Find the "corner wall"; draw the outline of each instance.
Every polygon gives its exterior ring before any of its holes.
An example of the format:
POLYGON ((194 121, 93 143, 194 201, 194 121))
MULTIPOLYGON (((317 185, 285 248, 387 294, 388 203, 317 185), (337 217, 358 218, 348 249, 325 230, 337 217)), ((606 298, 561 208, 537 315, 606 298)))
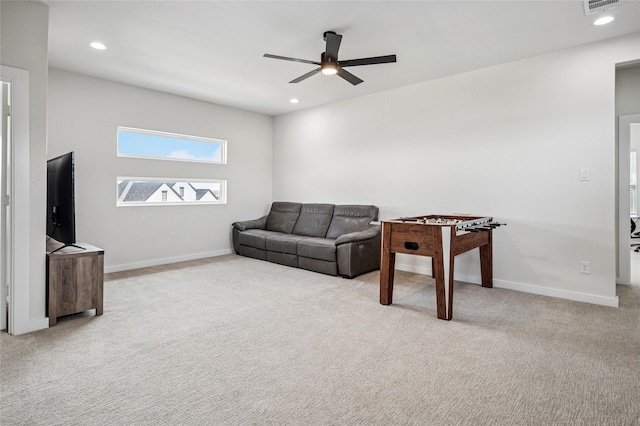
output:
MULTIPOLYGON (((381 219, 424 214, 467 213, 490 216, 509 225, 494 232, 494 282, 495 286, 612 306, 618 305, 615 287, 615 64, 640 58, 640 34, 633 35, 466 73, 346 101, 276 117, 274 141, 274 200, 341 203, 371 203, 379 206, 381 219), (590 261, 590 274, 579 274, 579 261, 590 261), (590 181, 579 181, 580 168, 590 168, 590 181)), ((456 278, 461 281, 480 282, 478 256, 473 252, 457 257, 456 278)), ((429 258, 398 255, 397 268, 429 274, 429 258)))
POLYGON ((110 272, 231 253, 231 222, 264 216, 272 200, 272 150, 273 118, 268 116, 55 69, 49 71, 49 143, 47 159, 71 151, 75 151, 76 239, 105 249, 105 271, 110 272), (116 157, 117 126, 122 126, 227 140, 228 164, 222 165, 116 157), (116 207, 116 176, 219 179, 227 179, 227 205, 189 205, 116 207))

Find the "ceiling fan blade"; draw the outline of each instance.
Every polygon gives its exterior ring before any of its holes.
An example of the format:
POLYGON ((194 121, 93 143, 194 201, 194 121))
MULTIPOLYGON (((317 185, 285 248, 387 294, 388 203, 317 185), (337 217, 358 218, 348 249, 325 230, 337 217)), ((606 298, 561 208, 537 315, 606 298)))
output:
POLYGON ((275 59, 291 61, 310 64, 317 65, 321 65, 320 62, 301 59, 287 57, 269 54, 264 54, 263 57, 275 59))
POLYGON ((379 64, 386 63, 392 63, 396 62, 396 55, 385 55, 387 56, 382 56, 366 58, 347 60, 343 61, 339 61, 339 65, 342 67, 379 64))
POLYGON ((338 53, 342 37, 342 36, 331 31, 327 31, 329 32, 325 32, 326 46, 325 55, 331 58, 336 62, 338 58, 338 53))
POLYGON ((320 72, 321 68, 318 68, 305 74, 289 82, 290 83, 298 83, 320 72))
POLYGON ((351 83, 352 85, 356 85, 361 83, 364 81, 359 78, 345 70, 341 68, 339 68, 337 74, 339 76, 351 83))

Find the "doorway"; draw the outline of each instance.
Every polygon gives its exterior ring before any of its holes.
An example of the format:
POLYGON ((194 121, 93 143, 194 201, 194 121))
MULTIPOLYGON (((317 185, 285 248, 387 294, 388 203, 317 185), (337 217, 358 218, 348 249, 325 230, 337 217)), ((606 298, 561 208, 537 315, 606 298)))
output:
MULTIPOLYGON (((631 251, 630 246, 632 244, 630 232, 631 228, 630 219, 640 225, 637 213, 640 206, 636 206, 636 216, 632 216, 633 207, 632 202, 638 203, 638 185, 631 181, 632 174, 631 169, 631 151, 640 151, 640 114, 631 114, 629 115, 621 115, 618 119, 618 263, 619 267, 618 284, 631 284, 640 285, 640 252, 631 251), (632 279, 632 269, 634 273, 632 279)), ((634 176, 638 176, 637 162, 634 176)))

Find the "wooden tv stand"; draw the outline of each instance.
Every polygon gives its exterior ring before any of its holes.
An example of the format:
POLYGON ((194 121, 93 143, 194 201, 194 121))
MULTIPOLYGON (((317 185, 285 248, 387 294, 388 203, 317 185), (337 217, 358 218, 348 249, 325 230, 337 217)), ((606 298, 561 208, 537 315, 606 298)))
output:
POLYGON ((56 241, 47 242, 47 262, 46 266, 47 288, 47 314, 49 318, 49 326, 56 325, 58 317, 82 312, 92 309, 96 309, 96 315, 103 315, 104 250, 100 248, 84 243, 75 243, 79 247, 70 246, 54 251, 61 245, 56 241))

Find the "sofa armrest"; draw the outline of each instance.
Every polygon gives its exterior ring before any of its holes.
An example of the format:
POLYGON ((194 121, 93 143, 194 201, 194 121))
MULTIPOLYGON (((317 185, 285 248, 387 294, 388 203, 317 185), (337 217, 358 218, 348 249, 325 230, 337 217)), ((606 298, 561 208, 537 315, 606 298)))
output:
POLYGON ((366 230, 347 234, 340 236, 336 241, 338 272, 339 275, 347 278, 352 278, 358 275, 372 271, 380 268, 381 238, 381 225, 373 225, 366 230))
POLYGON ((266 215, 258 219, 243 221, 235 222, 231 225, 240 231, 243 231, 249 229, 266 229, 267 215, 266 215))
POLYGON ((381 233, 381 225, 371 225, 367 230, 361 231, 344 234, 340 236, 336 239, 336 247, 342 244, 355 242, 364 241, 374 238, 381 233))
POLYGON ((232 242, 234 250, 237 254, 239 251, 239 234, 243 231, 250 229, 266 229, 267 216, 260 217, 262 218, 251 220, 234 222, 232 225, 232 242))

